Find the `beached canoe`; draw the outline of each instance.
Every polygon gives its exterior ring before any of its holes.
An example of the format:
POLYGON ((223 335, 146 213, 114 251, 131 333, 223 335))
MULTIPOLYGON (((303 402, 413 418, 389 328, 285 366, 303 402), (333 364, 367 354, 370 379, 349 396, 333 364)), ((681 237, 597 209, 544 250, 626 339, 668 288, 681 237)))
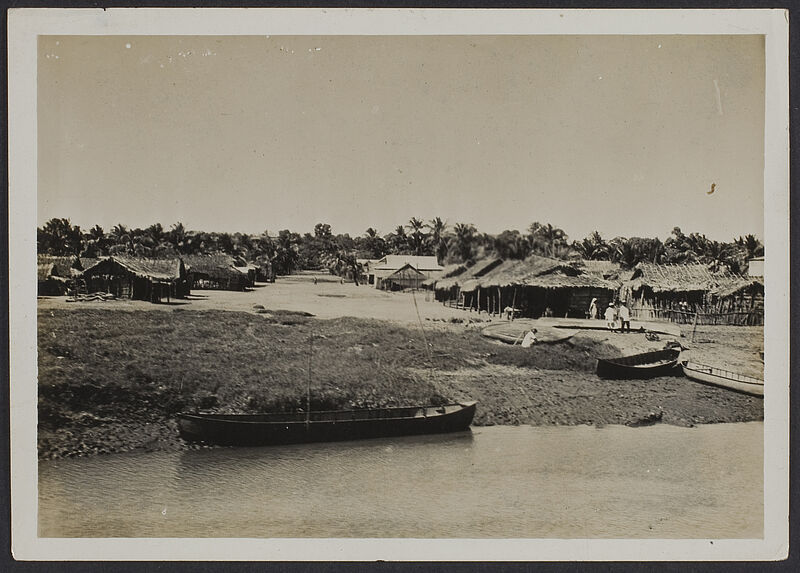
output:
POLYGON ((717 386, 760 397, 764 396, 764 384, 763 380, 714 367, 688 361, 682 361, 681 366, 684 374, 691 379, 703 383, 717 386))
POLYGON ((634 379, 649 378, 673 374, 677 365, 680 349, 676 348, 667 349, 616 358, 597 359, 597 375, 603 378, 622 379, 634 379))
POLYGON ((305 413, 225 414, 183 413, 178 415, 178 424, 181 437, 187 441, 221 445, 248 446, 276 445, 296 443, 338 441, 425 434, 447 433, 466 430, 472 421, 476 408, 475 401, 439 406, 431 406, 311 412, 307 417, 305 413))
MULTIPOLYGON (((620 331, 608 331, 606 320, 571 318, 539 318, 538 323, 544 326, 550 326, 554 328, 561 328, 573 330, 592 330, 616 332, 620 331)), ((631 332, 651 332, 680 338, 682 334, 679 325, 663 321, 643 321, 632 319, 630 326, 631 332)))
POLYGON ((502 341, 511 344, 520 345, 526 333, 532 328, 536 328, 537 344, 548 344, 562 342, 569 339, 577 333, 577 330, 556 329, 550 326, 544 326, 535 321, 516 320, 512 322, 502 322, 485 327, 481 331, 482 335, 489 338, 502 341))

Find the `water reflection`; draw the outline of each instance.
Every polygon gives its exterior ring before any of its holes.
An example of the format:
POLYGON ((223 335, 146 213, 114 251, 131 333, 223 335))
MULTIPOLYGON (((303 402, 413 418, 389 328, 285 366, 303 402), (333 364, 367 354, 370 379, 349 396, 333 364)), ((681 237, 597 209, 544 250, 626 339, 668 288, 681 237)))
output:
POLYGON ((235 448, 114 456, 40 463, 40 536, 135 537, 534 537, 580 538, 585 537, 762 537, 763 423, 747 423, 692 428, 558 427, 551 428, 511 427, 478 428, 458 434, 263 448, 235 448))

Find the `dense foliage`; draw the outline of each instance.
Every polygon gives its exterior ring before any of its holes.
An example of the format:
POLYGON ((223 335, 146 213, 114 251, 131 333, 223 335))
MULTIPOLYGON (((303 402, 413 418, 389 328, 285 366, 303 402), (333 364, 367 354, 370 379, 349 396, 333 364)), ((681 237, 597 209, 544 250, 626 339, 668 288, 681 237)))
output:
POLYGON ((684 234, 677 226, 664 242, 657 238, 619 237, 606 240, 596 231, 580 241, 570 241, 563 229, 534 221, 525 232, 508 230, 496 235, 480 233, 473 224, 457 223, 451 227, 441 218, 437 217, 427 222, 414 217, 383 236, 371 226, 362 236, 352 237, 348 234, 334 234, 329 224, 318 223, 311 233, 300 234, 287 229, 271 235, 266 231, 260 234, 194 231, 186 229, 179 221, 166 230, 158 222, 146 228, 130 229, 121 223, 114 226, 107 233, 99 224, 87 231, 72 225, 68 219, 53 219, 37 230, 38 253, 57 255, 77 255, 91 257, 119 254, 154 257, 187 254, 225 253, 259 263, 270 263, 277 274, 288 274, 297 269, 329 269, 332 273, 343 275, 357 270, 357 259, 377 259, 389 254, 435 255, 441 264, 466 262, 485 256, 495 256, 506 259, 522 259, 532 254, 564 259, 609 260, 630 268, 643 261, 657 263, 706 263, 714 267, 726 267, 734 272, 742 272, 749 258, 763 255, 763 245, 754 235, 746 235, 729 243, 714 241, 699 233, 684 234))

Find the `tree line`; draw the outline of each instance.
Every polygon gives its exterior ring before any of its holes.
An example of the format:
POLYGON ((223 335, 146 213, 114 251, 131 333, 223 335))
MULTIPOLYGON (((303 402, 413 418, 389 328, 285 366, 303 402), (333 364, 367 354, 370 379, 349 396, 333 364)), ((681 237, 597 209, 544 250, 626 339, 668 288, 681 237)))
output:
POLYGON ((495 235, 482 233, 472 224, 456 223, 452 227, 439 217, 426 221, 415 217, 383 236, 371 226, 360 236, 352 237, 348 234, 334 234, 329 224, 319 222, 310 233, 301 234, 285 229, 272 236, 266 230, 260 234, 193 231, 178 222, 165 229, 159 222, 144 228, 130 228, 120 223, 106 231, 97 224, 86 232, 65 218, 53 218, 37 230, 37 251, 42 254, 96 257, 119 254, 159 258, 172 256, 223 253, 255 263, 270 265, 277 275, 305 269, 327 269, 336 274, 357 271, 357 259, 378 259, 388 254, 435 255, 440 264, 468 263, 483 257, 494 256, 506 259, 523 259, 532 254, 567 260, 575 259, 612 261, 630 269, 640 262, 664 264, 704 263, 716 269, 725 267, 733 272, 744 272, 748 259, 763 255, 763 243, 753 235, 741 236, 730 242, 713 241, 699 233, 684 234, 677 226, 666 240, 643 237, 615 237, 607 241, 596 231, 579 241, 571 241, 563 230, 550 224, 532 223, 525 231, 507 230, 495 235))

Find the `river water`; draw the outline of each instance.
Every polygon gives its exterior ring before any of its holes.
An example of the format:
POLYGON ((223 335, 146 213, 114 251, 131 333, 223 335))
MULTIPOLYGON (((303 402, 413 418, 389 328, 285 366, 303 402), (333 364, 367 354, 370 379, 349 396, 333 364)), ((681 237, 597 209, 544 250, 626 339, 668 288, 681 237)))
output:
POLYGON ((555 538, 759 538, 763 536, 763 423, 755 422, 683 428, 665 425, 649 427, 482 427, 458 434, 263 448, 193 450, 185 452, 128 454, 39 462, 39 537, 278 537, 555 538))

